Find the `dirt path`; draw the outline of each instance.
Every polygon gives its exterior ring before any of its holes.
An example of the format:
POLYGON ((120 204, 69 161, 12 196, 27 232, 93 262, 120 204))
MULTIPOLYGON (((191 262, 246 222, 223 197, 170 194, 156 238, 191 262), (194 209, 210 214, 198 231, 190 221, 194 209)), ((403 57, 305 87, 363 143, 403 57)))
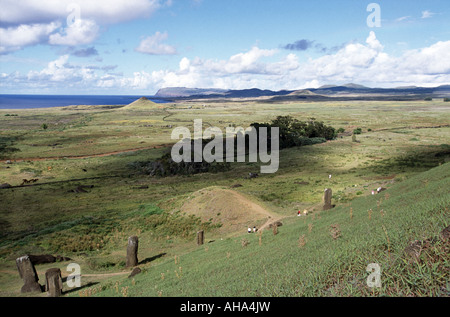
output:
MULTIPOLYGON (((81 277, 108 277, 125 275, 129 275, 131 272, 132 271, 128 272, 121 272, 113 273, 93 274, 81 274, 81 277)), ((12 270, 0 270, 0 273, 10 274, 13 275, 17 275, 19 274, 18 271, 12 270)), ((45 275, 45 271, 37 271, 37 274, 40 275, 45 275)), ((66 273, 62 271, 62 277, 66 277, 70 274, 63 274, 66 273)))

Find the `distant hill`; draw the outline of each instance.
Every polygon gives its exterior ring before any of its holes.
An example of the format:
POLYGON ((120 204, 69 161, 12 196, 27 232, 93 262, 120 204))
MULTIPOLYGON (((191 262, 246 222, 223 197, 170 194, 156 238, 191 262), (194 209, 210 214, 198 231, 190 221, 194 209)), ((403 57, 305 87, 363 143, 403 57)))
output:
POLYGON ((306 95, 318 95, 314 93, 309 90, 305 89, 303 90, 298 90, 293 92, 289 94, 289 96, 293 96, 306 95))
POLYGON ((211 89, 199 88, 190 88, 176 87, 160 89, 154 97, 174 100, 181 99, 216 99, 239 98, 258 98, 265 97, 264 101, 285 101, 306 100, 326 100, 330 99, 335 100, 419 100, 428 97, 437 98, 450 97, 450 85, 444 85, 437 87, 421 87, 409 86, 393 88, 372 88, 357 84, 351 83, 341 85, 326 85, 318 88, 314 88, 295 90, 283 90, 279 91, 263 90, 257 88, 237 90, 229 90, 210 88, 211 89))
POLYGON ((367 89, 369 88, 365 86, 352 83, 347 83, 349 84, 339 85, 340 86, 334 85, 325 85, 318 88, 321 89, 326 89, 338 87, 342 87, 354 89, 367 89))
POLYGON ((204 95, 202 96, 211 95, 222 94, 226 92, 227 92, 227 90, 219 89, 208 89, 194 88, 176 87, 173 87, 169 88, 163 88, 158 91, 155 95, 155 97, 162 98, 173 98, 188 97, 198 95, 204 95))

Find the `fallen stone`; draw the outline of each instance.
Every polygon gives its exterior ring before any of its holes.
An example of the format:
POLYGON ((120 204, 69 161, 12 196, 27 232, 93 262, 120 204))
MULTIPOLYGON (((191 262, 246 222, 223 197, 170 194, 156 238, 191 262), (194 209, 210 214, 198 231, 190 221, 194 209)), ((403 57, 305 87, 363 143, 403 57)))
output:
POLYGON ((59 262, 70 261, 71 259, 67 257, 48 255, 50 254, 45 254, 47 255, 29 255, 29 257, 31 261, 34 265, 37 265, 51 263, 59 262))
POLYGON ((283 222, 278 221, 271 223, 269 226, 269 228, 272 228, 276 226, 276 227, 280 227, 284 224, 281 223, 283 222))
POLYGON ((131 278, 141 273, 142 271, 139 267, 135 267, 132 271, 130 275, 129 274, 128 278, 131 278))

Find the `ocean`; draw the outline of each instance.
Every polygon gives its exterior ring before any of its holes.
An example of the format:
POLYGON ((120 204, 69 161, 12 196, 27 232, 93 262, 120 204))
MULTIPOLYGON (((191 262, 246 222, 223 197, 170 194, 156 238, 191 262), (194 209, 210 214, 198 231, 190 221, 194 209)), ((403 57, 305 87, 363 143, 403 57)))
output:
MULTIPOLYGON (((39 108, 62 107, 76 105, 127 105, 144 96, 133 96, 125 95, 127 96, 97 95, 22 95, 0 94, 0 109, 20 109, 39 108)), ((147 98, 156 103, 166 103, 167 101, 149 96, 147 98)))

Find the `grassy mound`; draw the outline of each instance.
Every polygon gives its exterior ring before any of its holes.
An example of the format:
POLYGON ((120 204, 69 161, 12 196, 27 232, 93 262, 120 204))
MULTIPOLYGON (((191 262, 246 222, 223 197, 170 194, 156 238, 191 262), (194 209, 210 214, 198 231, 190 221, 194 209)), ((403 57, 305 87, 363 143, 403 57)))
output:
POLYGON ((143 97, 139 99, 120 109, 127 110, 144 110, 155 109, 159 108, 158 104, 153 102, 147 98, 145 97, 143 97))
POLYGON ((203 222, 210 222, 214 224, 220 225, 219 232, 223 234, 238 232, 246 232, 247 228, 255 226, 259 227, 275 216, 269 211, 264 208, 261 203, 253 201, 242 194, 232 190, 216 187, 210 187, 198 191, 191 195, 187 201, 182 206, 181 211, 190 215, 194 215, 201 218, 203 222))

